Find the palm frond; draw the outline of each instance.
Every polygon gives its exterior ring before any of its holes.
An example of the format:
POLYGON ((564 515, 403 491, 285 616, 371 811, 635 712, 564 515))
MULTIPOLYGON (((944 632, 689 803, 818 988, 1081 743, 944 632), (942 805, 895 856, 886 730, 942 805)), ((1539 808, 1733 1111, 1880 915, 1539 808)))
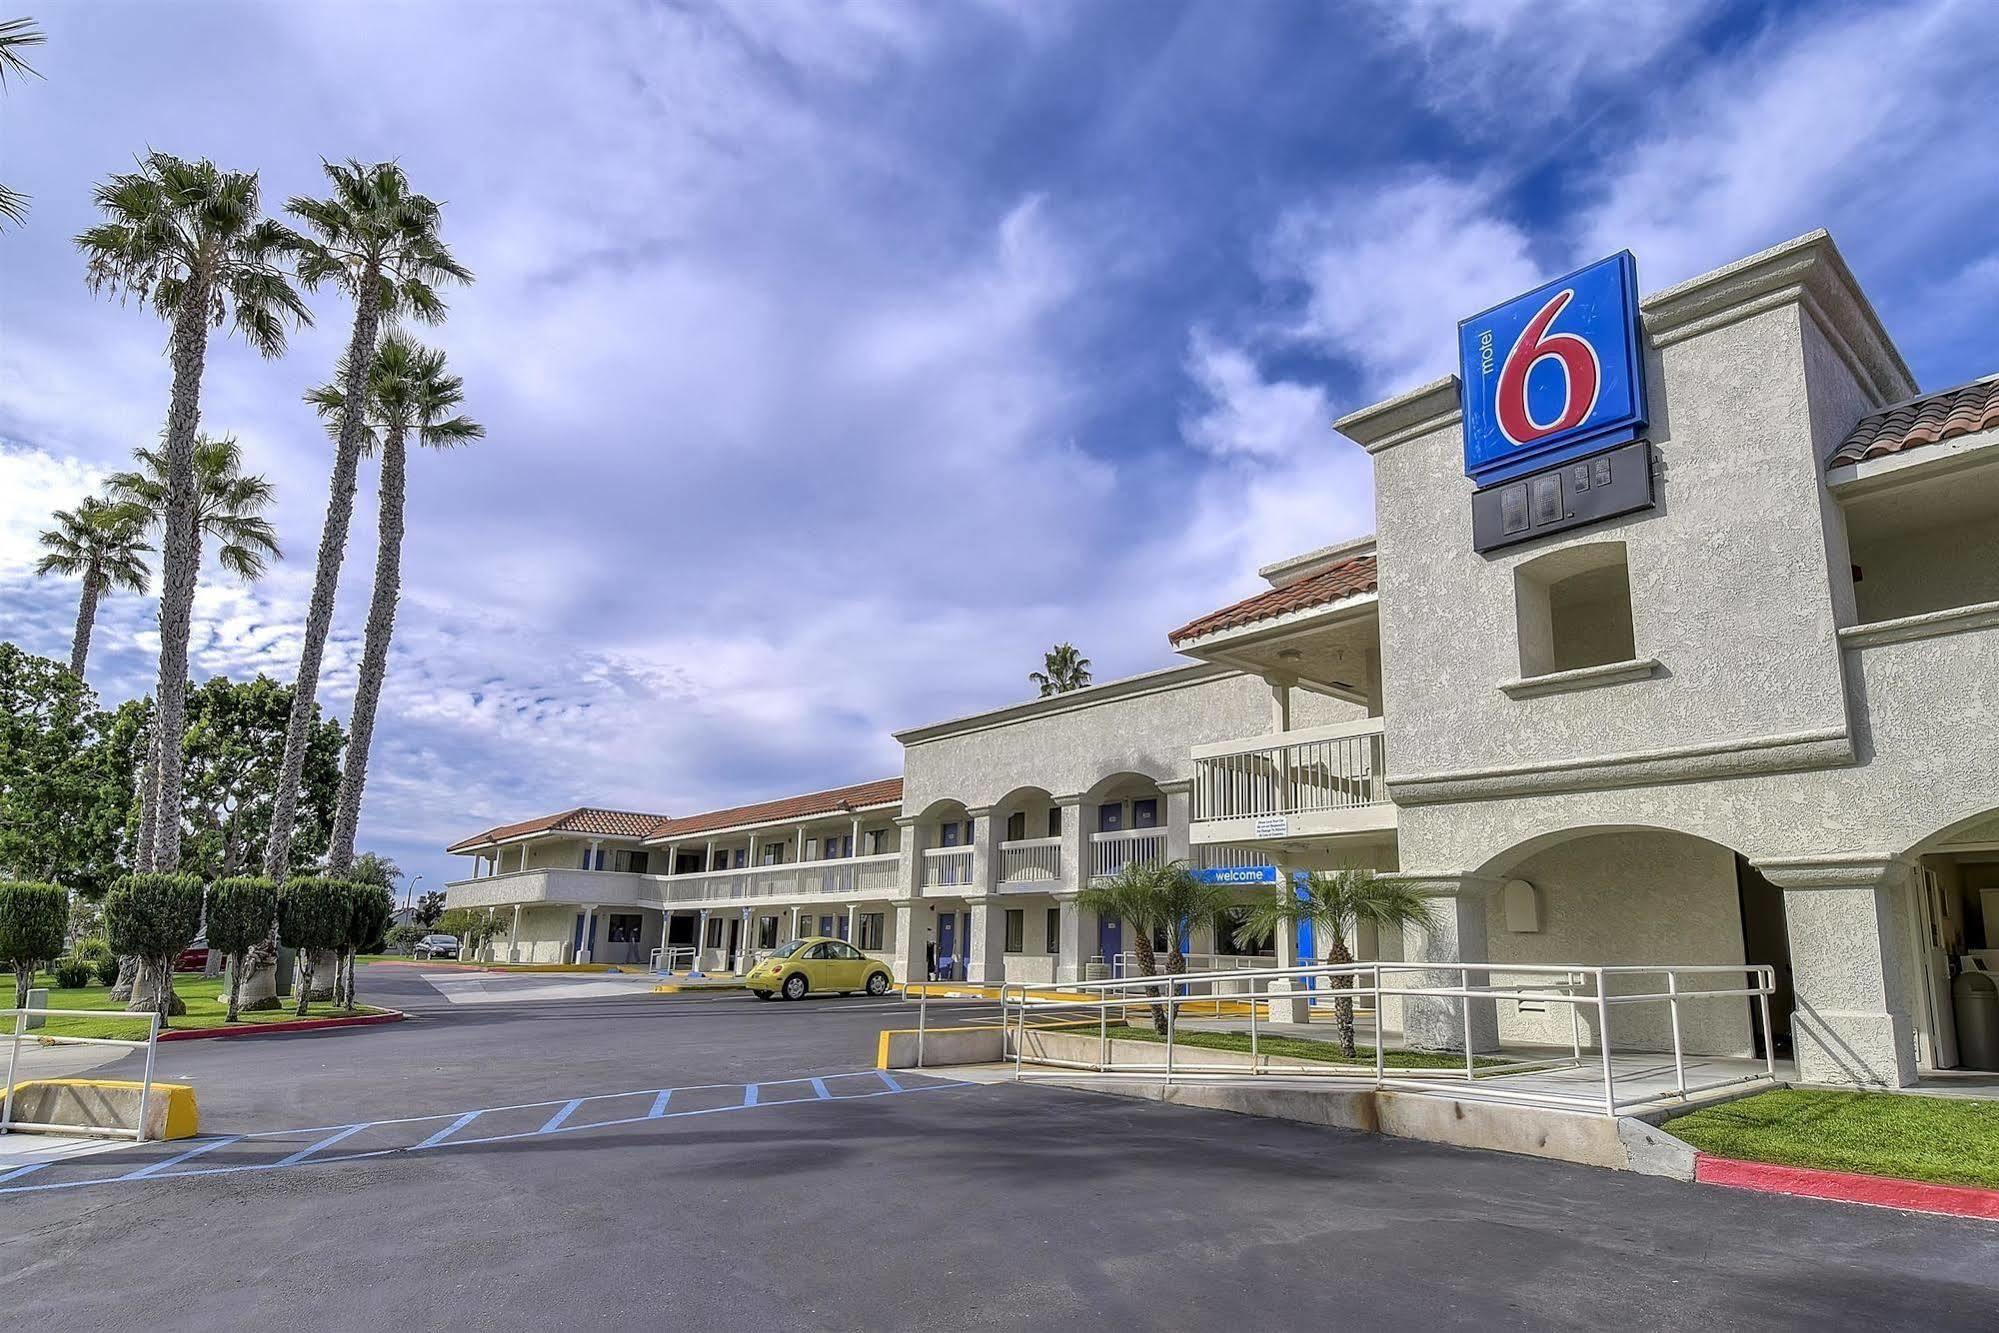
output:
POLYGON ((0 87, 4 87, 8 77, 42 77, 27 61, 23 53, 25 48, 45 44, 46 37, 35 24, 33 17, 0 20, 0 87))

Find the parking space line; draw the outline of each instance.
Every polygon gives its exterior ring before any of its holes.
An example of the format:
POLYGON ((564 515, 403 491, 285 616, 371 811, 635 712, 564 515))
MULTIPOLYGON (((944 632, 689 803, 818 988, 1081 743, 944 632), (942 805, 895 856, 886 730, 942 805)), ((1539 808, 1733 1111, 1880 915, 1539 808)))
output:
POLYGON ((140 1168, 124 1175, 121 1179, 134 1180, 152 1176, 193 1158, 240 1141, 242 1136, 227 1136, 200 1144, 175 1156, 140 1168))
POLYGON ((569 1101, 564 1105, 544 1123, 539 1132, 544 1134, 553 1132, 557 1129, 581 1106, 584 1099, 578 1098, 569 1101))
POLYGON ((462 1114, 449 1125, 437 1131, 421 1142, 413 1146, 417 1148, 425 1148, 437 1145, 480 1116, 484 1112, 476 1110, 462 1114))
POLYGON ((888 1088, 896 1092, 906 1091, 902 1085, 883 1069, 875 1071, 882 1082, 886 1084, 888 1088))
POLYGON ((744 1093, 741 1105, 745 1107, 755 1107, 758 1103, 760 1085, 754 1083, 744 1084, 744 1093))
POLYGON ((647 1118, 657 1118, 661 1117, 667 1106, 672 1093, 672 1089, 662 1089, 658 1093, 647 1118))
POLYGON ((10 1181, 42 1169, 52 1164, 56 1159, 27 1164, 0 1175, 0 1183, 10 1181))
POLYGON ((371 1126, 367 1122, 347 1126, 336 1133, 275 1163, 274 1166, 292 1166, 304 1161, 323 1148, 329 1147, 371 1126))
POLYGON ((821 1100, 829 1099, 831 1095, 822 1079, 815 1077, 810 1080, 817 1098, 821 1100))

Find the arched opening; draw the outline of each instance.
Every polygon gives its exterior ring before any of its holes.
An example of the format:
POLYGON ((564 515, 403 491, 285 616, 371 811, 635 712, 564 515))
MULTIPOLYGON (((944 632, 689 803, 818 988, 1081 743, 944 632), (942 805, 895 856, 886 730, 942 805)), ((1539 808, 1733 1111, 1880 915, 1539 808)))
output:
POLYGON ((1968 971, 1999 973, 1999 809, 1958 820, 1913 847, 1907 857, 1915 868, 1908 898, 1911 977, 1910 1007, 1917 1036, 1919 1065, 1931 1069, 1999 1069, 1999 1062, 1977 1031, 1960 1033, 1955 1010, 1958 978, 1968 971))
POLYGON ((1061 880, 1061 851, 1064 812, 1046 789, 1024 786, 1009 793, 992 807, 996 858, 995 877, 1000 886, 1017 888, 1039 884, 1051 884, 1061 880))
MULTIPOLYGON (((1730 847, 1686 833, 1649 826, 1598 826, 1562 830, 1531 839, 1488 861, 1479 873, 1502 884, 1486 901, 1487 960, 1492 963, 1734 967, 1760 964, 1772 967, 1775 985, 1766 1033, 1761 1003, 1740 996, 1680 1004, 1680 1038, 1688 1054, 1728 1057, 1790 1057, 1791 963, 1783 893, 1730 847)), ((1496 1004, 1501 1043, 1557 1046, 1571 1043, 1576 1022, 1588 1040, 1597 1040, 1598 1015, 1588 1007, 1520 998, 1496 1004)), ((1620 1050, 1672 1050, 1672 1008, 1648 1003, 1614 1008, 1614 1042, 1620 1050)), ((1677 983, 1685 991, 1742 989, 1742 973, 1688 974, 1677 983)), ((1608 993, 1653 993, 1664 983, 1654 974, 1612 980, 1608 993)))

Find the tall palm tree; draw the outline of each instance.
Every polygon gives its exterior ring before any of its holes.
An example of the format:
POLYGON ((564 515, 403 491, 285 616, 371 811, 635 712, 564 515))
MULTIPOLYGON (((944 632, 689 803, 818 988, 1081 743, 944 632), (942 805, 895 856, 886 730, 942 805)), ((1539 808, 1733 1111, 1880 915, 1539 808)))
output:
MULTIPOLYGON (((351 866, 375 719, 385 677, 400 590, 400 557, 405 525, 406 445, 411 435, 420 446, 444 450, 484 437, 484 427, 456 411, 463 399, 463 379, 447 372, 444 353, 422 346, 398 331, 384 337, 364 386, 368 451, 380 453, 382 470, 379 489, 378 548, 373 590, 328 856, 329 872, 344 876, 351 866)), ((328 384, 306 396, 334 430, 345 421, 347 400, 338 385, 328 384)))
POLYGON ((1082 688, 1091 683, 1090 660, 1082 657, 1072 644, 1066 642, 1056 645, 1044 654, 1044 671, 1029 672, 1031 681, 1038 685, 1041 698, 1082 688))
MULTIPOLYGON (((153 809, 180 809, 189 623, 200 560, 194 457, 209 328, 231 317, 235 331, 267 358, 283 354, 288 326, 308 324, 311 316, 283 267, 297 252, 301 239, 281 222, 261 217, 257 174, 222 171, 206 159, 193 163, 156 151, 141 159, 135 172, 114 175, 96 187, 95 199, 106 220, 76 236, 91 290, 132 294, 169 322, 173 380, 162 455, 165 482, 156 734, 172 741, 160 743, 153 809)), ((173 871, 179 865, 179 820, 161 820, 144 869, 173 871)))
POLYGON ((150 575, 144 556, 153 549, 144 541, 146 513, 128 505, 88 496, 72 511, 55 512, 56 527, 40 534, 40 543, 49 550, 36 564, 37 574, 82 577, 83 585, 73 639, 70 669, 82 679, 91 642, 98 601, 103 593, 121 588, 144 594, 150 575))
MULTIPOLYGON (((342 402, 364 402, 363 380, 372 366, 381 321, 407 314, 428 323, 441 322, 446 308, 435 290, 446 281, 471 282, 471 273, 454 259, 439 237, 441 210, 437 203, 411 191, 405 173, 394 161, 365 166, 351 159, 343 164, 322 162, 333 191, 327 199, 294 197, 287 206, 315 236, 300 262, 300 277, 311 287, 333 282, 354 301, 355 313, 349 344, 340 368, 342 402)), ((338 414, 335 455, 327 506, 265 861, 266 875, 281 881, 290 873, 290 837, 301 786, 320 669, 351 519, 359 459, 369 431, 365 412, 338 414)))
MULTIPOLYGON (((1232 905, 1229 889, 1197 880, 1183 861, 1133 862, 1109 878, 1093 881, 1078 894, 1077 905, 1101 918, 1121 919, 1128 925, 1141 976, 1161 976, 1153 936, 1162 931, 1169 942, 1166 975, 1181 975, 1187 971, 1182 939, 1195 921, 1211 919, 1232 905)), ((1155 1030, 1164 1035, 1168 1025, 1165 1005, 1150 1006, 1155 1030)))
MULTIPOLYGON (((1334 965, 1352 964, 1351 933, 1362 922, 1383 930, 1399 930, 1408 924, 1433 929, 1436 917, 1430 901, 1407 886, 1379 878, 1369 869, 1344 869, 1330 874, 1312 872, 1291 893, 1256 904, 1244 927, 1252 937, 1268 938, 1278 930, 1295 928, 1298 923, 1311 923, 1317 936, 1325 941, 1326 963, 1334 965)), ((1352 997, 1340 995, 1334 1004, 1342 1055, 1348 1059, 1357 1058, 1352 997)), ((1352 989, 1352 976, 1337 976, 1331 980, 1334 990, 1345 991, 1352 989)))
MULTIPOLYGON (((213 437, 197 435, 193 451, 195 530, 194 566, 200 570, 204 537, 219 541, 218 559, 223 568, 249 583, 262 576, 270 559, 282 557, 274 529, 261 513, 272 503, 274 492, 266 477, 242 473, 242 450, 233 436, 213 437)), ((114 474, 106 480, 110 495, 163 529, 168 520, 170 490, 168 462, 162 450, 135 449, 136 470, 114 474)), ((142 863, 155 851, 160 827, 158 811, 179 809, 153 800, 163 728, 156 726, 151 731, 145 779, 141 785, 138 854, 142 863)), ((173 818, 178 839, 178 817, 173 818)))
MULTIPOLYGON (((17 18, 0 21, 0 88, 4 88, 9 77, 41 77, 27 61, 23 53, 25 48, 42 44, 46 38, 31 18, 17 18)), ((0 217, 18 226, 25 222, 29 199, 28 195, 0 184, 0 217)))

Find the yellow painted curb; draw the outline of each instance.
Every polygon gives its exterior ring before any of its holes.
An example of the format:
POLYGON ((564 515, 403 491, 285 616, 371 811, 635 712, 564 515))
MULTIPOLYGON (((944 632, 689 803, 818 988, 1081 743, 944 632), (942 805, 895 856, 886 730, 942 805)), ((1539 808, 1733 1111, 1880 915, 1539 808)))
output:
MULTIPOLYGON (((191 1137, 198 1133, 199 1121, 198 1108, 193 1088, 189 1085, 155 1082, 150 1087, 150 1107, 166 1106, 163 1117, 157 1109, 150 1110, 148 1119, 161 1126, 158 1138, 170 1140, 191 1137)), ((145 1085, 136 1081, 71 1078, 25 1080, 14 1085, 17 1115, 22 1100, 38 1089, 72 1088, 131 1094, 135 1112, 138 1096, 145 1085)))

